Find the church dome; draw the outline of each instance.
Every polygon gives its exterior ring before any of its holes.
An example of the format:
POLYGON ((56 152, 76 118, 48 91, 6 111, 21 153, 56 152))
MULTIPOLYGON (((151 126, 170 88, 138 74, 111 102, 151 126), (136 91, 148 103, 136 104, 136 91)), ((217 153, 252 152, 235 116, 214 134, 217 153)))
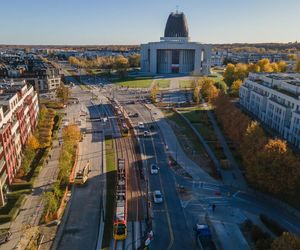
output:
POLYGON ((167 21, 164 33, 164 37, 188 37, 188 26, 186 16, 185 17, 184 13, 180 13, 176 12, 177 13, 172 12, 169 16, 167 21))

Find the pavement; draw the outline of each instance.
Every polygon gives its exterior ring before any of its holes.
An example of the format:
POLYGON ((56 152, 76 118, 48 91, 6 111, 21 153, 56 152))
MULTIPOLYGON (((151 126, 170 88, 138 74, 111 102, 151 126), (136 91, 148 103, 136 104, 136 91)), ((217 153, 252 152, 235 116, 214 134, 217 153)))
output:
POLYGON ((83 92, 80 88, 76 87, 75 94, 79 99, 79 105, 73 105, 74 109, 71 114, 74 120, 80 119, 78 110, 83 109, 88 111, 88 116, 81 118, 81 128, 86 128, 87 132, 84 137, 83 141, 79 143, 79 152, 78 163, 76 167, 76 171, 83 168, 89 160, 91 173, 90 171, 88 182, 83 186, 73 186, 71 198, 68 205, 60 226, 55 240, 52 249, 94 249, 101 244, 102 235, 104 222, 103 223, 105 203, 106 171, 104 161, 103 163, 104 147, 104 134, 99 131, 103 131, 102 123, 98 121, 89 121, 88 117, 99 117, 101 111, 96 103, 91 102, 90 97, 90 93, 83 92))
MULTIPOLYGON (((54 140, 52 149, 50 150, 48 155, 51 155, 51 158, 48 158, 48 163, 45 162, 43 167, 40 173, 35 181, 32 194, 27 195, 26 201, 22 207, 21 206, 20 212, 16 218, 13 222, 1 225, 2 228, 9 227, 12 234, 10 241, 0 246, 0 249, 6 250, 7 249, 23 249, 29 242, 30 237, 30 233, 26 234, 28 228, 33 227, 37 227, 39 223, 44 210, 44 205, 42 199, 42 194, 45 192, 50 190, 51 186, 56 180, 58 173, 58 162, 61 148, 57 140, 54 140)), ((58 136, 61 137, 61 132, 59 132, 58 136)))

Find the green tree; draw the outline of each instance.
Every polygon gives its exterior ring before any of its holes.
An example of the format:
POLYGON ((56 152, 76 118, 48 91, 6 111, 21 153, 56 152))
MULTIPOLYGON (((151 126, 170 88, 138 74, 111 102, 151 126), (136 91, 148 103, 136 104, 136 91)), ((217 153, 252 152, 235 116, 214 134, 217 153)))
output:
POLYGON ((218 89, 224 93, 227 93, 227 90, 228 88, 225 82, 223 81, 218 81, 217 83, 216 81, 214 85, 216 86, 217 90, 218 89))

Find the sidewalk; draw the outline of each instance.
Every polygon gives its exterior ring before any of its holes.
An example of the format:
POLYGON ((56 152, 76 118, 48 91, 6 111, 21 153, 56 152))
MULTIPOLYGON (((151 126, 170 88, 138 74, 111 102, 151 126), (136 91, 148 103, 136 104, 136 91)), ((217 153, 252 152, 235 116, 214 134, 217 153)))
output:
POLYGON ((42 199, 43 193, 48 191, 51 187, 52 183, 56 180, 58 173, 58 167, 59 153, 61 148, 59 145, 57 140, 53 141, 53 146, 49 153, 51 157, 48 161, 48 163, 44 163, 44 166, 41 171, 34 184, 33 191, 30 195, 28 195, 25 203, 21 209, 19 214, 14 221, 9 224, 11 225, 6 224, 1 226, 10 226, 10 230, 12 233, 11 239, 5 244, 1 245, 0 249, 24 249, 27 245, 29 241, 28 237, 24 237, 24 235, 27 230, 27 228, 31 227, 38 226, 44 209, 44 205, 42 199))

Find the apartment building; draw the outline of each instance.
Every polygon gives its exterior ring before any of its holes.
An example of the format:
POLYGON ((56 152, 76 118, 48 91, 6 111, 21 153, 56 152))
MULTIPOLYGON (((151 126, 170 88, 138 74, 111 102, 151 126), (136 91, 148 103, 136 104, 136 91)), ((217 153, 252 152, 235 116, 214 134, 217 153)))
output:
POLYGON ((257 117, 260 121, 279 133, 282 137, 300 149, 300 73, 250 73, 248 77, 244 82, 239 91, 240 97, 240 105, 257 117))
POLYGON ((14 177, 21 166, 22 151, 27 140, 37 123, 37 118, 39 110, 37 94, 34 90, 33 86, 27 85, 24 80, 20 82, 0 82, 0 206, 5 204, 5 194, 14 177))

